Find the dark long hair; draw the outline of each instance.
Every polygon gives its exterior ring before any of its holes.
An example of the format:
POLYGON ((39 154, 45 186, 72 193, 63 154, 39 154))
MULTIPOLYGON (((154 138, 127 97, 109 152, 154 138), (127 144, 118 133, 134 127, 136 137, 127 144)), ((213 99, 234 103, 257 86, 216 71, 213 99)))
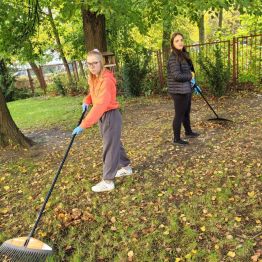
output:
POLYGON ((174 47, 174 42, 173 44, 174 38, 178 35, 179 35, 183 38, 184 38, 183 34, 178 32, 176 32, 172 34, 171 39, 170 46, 171 44, 172 53, 174 53, 177 57, 179 62, 183 61, 181 60, 185 60, 191 65, 192 65, 192 61, 190 57, 188 52, 187 52, 185 47, 184 46, 182 50, 179 50, 174 47))

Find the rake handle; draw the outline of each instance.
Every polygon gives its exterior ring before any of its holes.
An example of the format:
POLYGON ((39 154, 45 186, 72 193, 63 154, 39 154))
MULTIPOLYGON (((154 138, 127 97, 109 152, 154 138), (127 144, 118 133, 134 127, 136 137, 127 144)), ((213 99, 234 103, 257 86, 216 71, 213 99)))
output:
MULTIPOLYGON (((24 246, 25 248, 28 244, 30 240, 30 239, 34 234, 39 222, 44 211, 47 203, 50 197, 55 185, 59 175, 65 162, 69 152, 71 148, 73 143, 76 136, 76 134, 74 134, 71 139, 70 143, 67 149, 62 161, 56 174, 54 178, 49 191, 46 196, 43 204, 40 211, 39 212, 38 216, 34 225, 24 244, 24 246)), ((82 114, 80 119, 78 123, 79 126, 82 121, 86 112, 86 109, 82 114)))
POLYGON ((213 108, 209 103, 203 94, 201 90, 196 87, 198 86, 194 87, 197 88, 198 91, 202 97, 209 107, 213 112, 218 119, 219 117, 213 108))

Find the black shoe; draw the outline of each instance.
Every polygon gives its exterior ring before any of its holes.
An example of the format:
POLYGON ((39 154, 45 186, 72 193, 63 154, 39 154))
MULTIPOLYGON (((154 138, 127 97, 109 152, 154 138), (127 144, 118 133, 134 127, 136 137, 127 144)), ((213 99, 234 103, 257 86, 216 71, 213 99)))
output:
POLYGON ((199 136, 201 134, 194 132, 190 132, 192 133, 186 133, 185 135, 190 138, 194 138, 199 136))
POLYGON ((181 139, 177 139, 179 140, 174 140, 174 141, 175 144, 186 145, 190 143, 186 141, 181 139))

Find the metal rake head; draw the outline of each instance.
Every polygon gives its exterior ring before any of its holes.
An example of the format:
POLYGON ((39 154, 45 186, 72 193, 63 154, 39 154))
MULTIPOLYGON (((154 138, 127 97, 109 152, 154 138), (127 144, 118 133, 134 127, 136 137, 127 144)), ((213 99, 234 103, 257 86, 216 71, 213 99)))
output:
POLYGON ((47 257, 52 254, 52 248, 37 239, 31 238, 27 247, 23 247, 23 243, 25 243, 26 238, 24 237, 20 237, 22 238, 17 238, 5 241, 0 247, 0 260, 3 261, 10 262, 8 261, 17 262, 39 262, 46 261, 47 257))
POLYGON ((209 118, 208 121, 219 121, 230 122, 234 122, 232 120, 220 117, 215 117, 217 118, 209 118))

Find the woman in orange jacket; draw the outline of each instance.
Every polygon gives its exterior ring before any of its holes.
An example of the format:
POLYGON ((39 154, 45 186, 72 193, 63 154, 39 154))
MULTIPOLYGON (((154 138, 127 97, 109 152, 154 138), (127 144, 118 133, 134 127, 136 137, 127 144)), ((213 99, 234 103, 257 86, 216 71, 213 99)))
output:
POLYGON ((101 135, 103 139, 103 180, 91 188, 95 192, 99 192, 108 191, 114 189, 114 178, 133 174, 130 165, 130 161, 127 156, 120 140, 121 134, 122 117, 119 111, 119 104, 116 99, 116 80, 112 72, 104 68, 103 56, 96 48, 88 53, 87 58, 87 62, 89 73, 88 83, 90 90, 89 94, 84 99, 82 106, 83 110, 87 110, 89 105, 93 105, 93 106, 79 126, 74 129, 73 134, 79 135, 85 128, 88 128, 98 122, 101 135))

